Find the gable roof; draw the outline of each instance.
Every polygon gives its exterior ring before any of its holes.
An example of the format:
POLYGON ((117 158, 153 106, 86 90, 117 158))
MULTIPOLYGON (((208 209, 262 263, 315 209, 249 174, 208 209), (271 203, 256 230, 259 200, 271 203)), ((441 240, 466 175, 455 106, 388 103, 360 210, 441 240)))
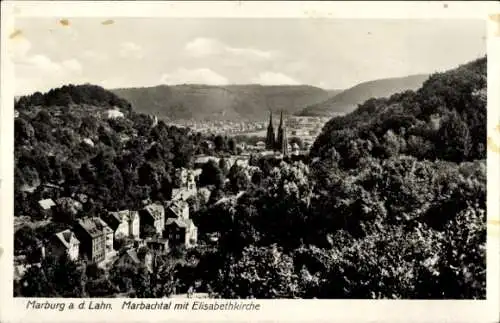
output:
POLYGON ((93 238, 105 233, 105 228, 109 229, 107 230, 112 230, 106 224, 106 223, 99 218, 95 217, 91 217, 93 218, 86 218, 80 219, 78 220, 78 224, 93 238))
POLYGON ((54 201, 51 199, 45 199, 38 201, 38 204, 45 210, 47 210, 56 205, 54 201))
POLYGON ((146 206, 145 205, 144 210, 148 213, 155 218, 164 214, 164 208, 162 205, 158 204, 150 204, 146 206))
POLYGON ((116 229, 122 222, 127 221, 127 222, 132 221, 137 217, 138 217, 138 211, 122 210, 120 211, 112 212, 108 212, 103 218, 104 221, 109 225, 111 229, 116 230, 116 229))
POLYGON ((142 262, 139 259, 138 255, 135 249, 128 249, 123 255, 122 257, 127 257, 132 260, 135 264, 139 264, 142 262))
POLYGON ((81 242, 76 238, 75 234, 69 229, 66 229, 66 230, 56 233, 55 236, 59 242, 61 242, 66 249, 68 249, 72 246, 76 244, 78 244, 81 242))
POLYGON ((109 212, 106 214, 102 215, 102 220, 114 231, 117 229, 121 222, 121 218, 117 213, 119 212, 109 212))
POLYGON ((165 226, 170 226, 175 225, 181 228, 185 228, 196 227, 194 224, 191 219, 173 218, 169 218, 166 222, 165 226))
POLYGON ((183 200, 174 200, 169 207, 169 210, 177 217, 181 217, 181 213, 183 212, 185 208, 189 208, 189 207, 188 203, 183 200))

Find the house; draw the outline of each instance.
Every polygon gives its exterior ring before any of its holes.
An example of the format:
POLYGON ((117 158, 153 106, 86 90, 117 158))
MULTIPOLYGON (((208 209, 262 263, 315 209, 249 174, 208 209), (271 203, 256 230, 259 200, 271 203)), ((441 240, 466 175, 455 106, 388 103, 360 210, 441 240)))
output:
POLYGON ((178 183, 178 187, 174 188, 172 191, 172 200, 187 200, 188 198, 197 194, 196 180, 196 176, 193 170, 191 170, 184 168, 180 168, 176 170, 176 182, 178 183))
POLYGON ((69 257, 68 258, 74 261, 78 259, 79 255, 80 242, 77 238, 73 231, 66 229, 55 234, 50 238, 47 244, 46 249, 49 254, 59 257, 65 254, 69 257))
POLYGON ((255 144, 257 145, 255 145, 258 150, 264 150, 266 146, 265 142, 261 141, 260 141, 255 144))
POLYGON ((102 227, 105 237, 105 258, 108 258, 115 254, 114 245, 114 231, 100 218, 96 218, 95 222, 99 222, 99 226, 102 227))
POLYGON ((131 266, 135 267, 143 265, 147 268, 150 273, 152 270, 152 254, 149 252, 137 252, 135 248, 130 248, 123 252, 118 258, 115 263, 115 265, 124 266, 131 266))
POLYGON ((94 142, 89 138, 85 138, 81 141, 84 143, 88 145, 89 146, 94 147, 94 142))
POLYGON ((190 196, 190 195, 185 189, 181 188, 173 188, 172 191, 172 195, 171 199, 172 201, 179 200, 187 200, 190 196))
POLYGON ((167 237, 171 246, 184 246, 188 248, 195 246, 197 243, 197 228, 194 224, 191 219, 175 218, 169 218, 166 222, 165 236, 167 237))
POLYGON ((78 220, 73 230, 77 238, 80 242, 80 256, 94 262, 99 263, 105 260, 107 234, 104 229, 103 221, 96 217, 91 218, 84 218, 78 220))
POLYGON ((150 239, 146 240, 146 244, 149 249, 152 250, 162 252, 168 251, 169 249, 169 243, 168 239, 164 238, 152 238, 154 239, 150 239))
POLYGON ((189 219, 189 204, 186 202, 182 200, 175 200, 177 201, 173 201, 167 209, 167 212, 166 217, 168 218, 172 218, 189 219))
POLYGON ((140 225, 141 236, 149 235, 148 231, 154 231, 160 235, 162 234, 165 226, 165 210, 163 206, 159 204, 149 204, 139 211, 141 227, 140 225))
POLYGON ((102 217, 102 218, 107 224, 114 232, 115 238, 124 237, 138 238, 140 234, 140 219, 138 211, 123 210, 116 212, 110 212, 102 217))
POLYGON ((202 168, 204 164, 211 160, 215 161, 218 165, 220 159, 218 157, 205 155, 197 155, 194 160, 194 164, 195 168, 202 168))
POLYGON ((105 115, 107 119, 111 119, 122 118, 124 117, 123 111, 122 113, 119 109, 115 108, 116 109, 110 109, 105 112, 105 115))
POLYGON ((53 207, 56 205, 54 201, 51 199, 45 199, 38 201, 39 209, 40 213, 41 211, 42 216, 46 217, 46 218, 51 216, 53 207))

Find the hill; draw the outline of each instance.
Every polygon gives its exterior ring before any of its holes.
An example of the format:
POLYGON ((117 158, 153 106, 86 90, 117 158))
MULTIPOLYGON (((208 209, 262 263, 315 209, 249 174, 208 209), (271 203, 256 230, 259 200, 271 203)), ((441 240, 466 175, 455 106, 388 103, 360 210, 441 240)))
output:
POLYGON ((305 85, 291 86, 234 85, 224 86, 192 85, 174 85, 173 86, 163 85, 153 87, 113 89, 112 92, 130 102, 137 112, 156 115, 161 119, 167 118, 172 120, 179 119, 212 120, 263 120, 268 117, 268 111, 284 110, 290 114, 294 114, 306 106, 324 101, 336 92, 327 91, 320 88, 305 85))
POLYGON ((370 98, 375 97, 386 97, 398 92, 409 90, 415 90, 419 88, 428 77, 428 75, 413 75, 408 77, 381 79, 361 83, 338 94, 322 102, 308 106, 298 114, 302 116, 332 116, 336 113, 345 113, 350 112, 355 109, 358 105, 370 98))
POLYGON ((311 155, 318 157, 331 158, 333 150, 343 165, 351 168, 365 156, 387 158, 401 154, 410 155, 420 159, 439 159, 456 162, 486 158, 486 90, 487 82, 486 71, 487 59, 482 58, 446 72, 431 75, 416 92, 410 90, 395 94, 388 98, 369 99, 348 115, 331 119, 325 126, 312 148, 311 155))

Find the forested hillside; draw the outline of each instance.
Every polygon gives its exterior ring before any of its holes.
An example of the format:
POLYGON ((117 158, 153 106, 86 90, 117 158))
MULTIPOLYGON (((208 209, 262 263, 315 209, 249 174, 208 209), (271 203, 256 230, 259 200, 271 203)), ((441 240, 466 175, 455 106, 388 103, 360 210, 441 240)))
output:
POLYGON ((328 279, 336 284, 330 286, 341 294, 346 293, 353 296, 439 298, 485 298, 486 188, 486 57, 444 73, 433 74, 417 92, 409 91, 394 95, 389 98, 370 99, 349 115, 332 119, 325 127, 312 148, 315 190, 310 216, 313 222, 318 220, 316 235, 325 235, 335 247, 329 253, 333 260, 332 275, 328 279))
POLYGON ((428 77, 428 75, 412 75, 406 77, 398 78, 380 79, 361 83, 351 88, 345 90, 337 94, 322 102, 308 106, 298 114, 302 116, 333 116, 339 113, 348 113, 353 111, 358 105, 371 98, 385 97, 400 92, 408 90, 417 90, 428 77))
POLYGON ((160 118, 174 119, 217 120, 266 120, 269 109, 276 111, 283 110, 289 114, 293 114, 309 105, 323 101, 330 97, 332 92, 310 86, 278 86, 244 85, 213 86, 203 85, 180 85, 172 86, 163 85, 149 88, 130 88, 110 90, 114 93, 132 103, 137 112, 156 115, 160 118))
MULTIPOLYGON (((68 194, 79 192, 94 197, 97 206, 115 209, 137 206, 144 198, 161 199, 168 198, 173 184, 172 176, 177 168, 191 165, 193 154, 207 152, 202 143, 205 139, 210 139, 222 144, 215 147, 216 151, 234 148, 234 143, 230 145, 227 138, 206 138, 189 130, 168 126, 162 121, 155 125, 152 117, 134 112, 129 103, 101 87, 90 85, 73 86, 71 85, 49 91, 45 94, 37 93, 19 98, 15 106, 20 115, 15 120, 15 192, 20 201, 24 201, 28 192, 41 189, 40 184, 49 183, 60 184, 68 194), (124 113, 124 118, 111 118, 106 114, 117 109, 124 113)), ((27 203, 18 202, 16 206, 16 215, 31 214, 36 207, 27 203)))
POLYGON ((457 162, 486 158, 486 87, 487 83, 486 72, 486 57, 447 72, 434 74, 416 91, 407 91, 395 94, 388 98, 373 98, 363 103, 351 114, 335 118, 328 122, 312 147, 311 156, 322 157, 338 154, 340 163, 346 167, 355 167, 357 162, 367 156, 387 158, 401 154, 411 155, 419 159, 439 159, 457 162))

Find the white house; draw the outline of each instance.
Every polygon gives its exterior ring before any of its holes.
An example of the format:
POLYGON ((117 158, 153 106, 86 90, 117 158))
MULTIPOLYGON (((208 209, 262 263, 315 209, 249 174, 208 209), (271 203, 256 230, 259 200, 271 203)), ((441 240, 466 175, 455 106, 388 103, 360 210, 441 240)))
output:
POLYGON ((114 232, 115 238, 121 237, 125 237, 138 238, 140 234, 140 219, 138 211, 123 210, 116 212, 109 212, 108 215, 104 216, 103 219, 114 232))
POLYGON ((64 254, 68 255, 69 259, 73 260, 77 260, 79 256, 79 250, 80 242, 72 231, 68 229, 57 233, 49 240, 46 248, 48 253, 58 257, 64 254))
POLYGON ((122 112, 116 108, 115 109, 111 109, 107 110, 105 114, 106 118, 111 119, 119 118, 123 118, 124 116, 123 112, 122 112))

